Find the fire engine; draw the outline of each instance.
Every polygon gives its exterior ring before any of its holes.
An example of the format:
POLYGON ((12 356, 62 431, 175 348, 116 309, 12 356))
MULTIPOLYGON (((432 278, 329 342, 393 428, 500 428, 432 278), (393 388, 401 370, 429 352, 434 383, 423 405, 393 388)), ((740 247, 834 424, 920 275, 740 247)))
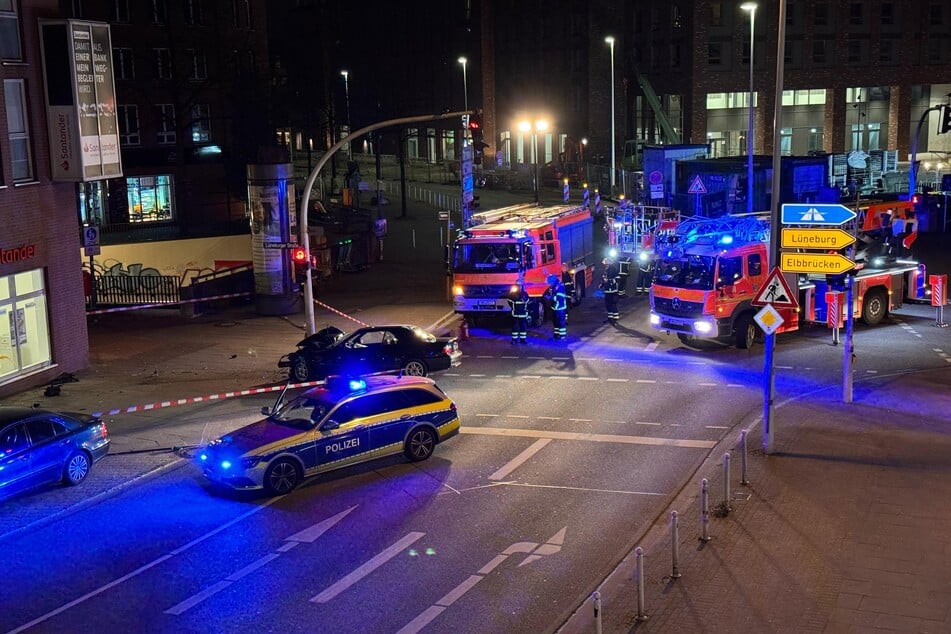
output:
POLYGON ((514 286, 522 283, 530 297, 530 319, 534 326, 542 322, 545 307, 540 300, 548 286, 547 278, 551 273, 560 276, 569 292, 569 305, 577 305, 593 282, 593 219, 587 207, 571 205, 547 206, 523 204, 482 212, 472 216, 470 227, 462 231, 454 244, 451 266, 453 287, 454 309, 471 321, 483 315, 504 314, 510 310, 507 300, 514 286))
MULTIPOLYGON (((757 328, 752 316, 760 309, 751 303, 769 275, 769 221, 762 214, 742 214, 716 218, 696 217, 683 220, 670 235, 657 237, 657 258, 650 293, 651 312, 650 321, 653 328, 675 333, 685 342, 701 338, 731 341, 739 348, 750 348, 757 336, 757 328)), ((855 255, 853 316, 872 326, 882 321, 888 312, 901 306, 904 300, 924 299, 928 292, 924 265, 895 255, 881 236, 881 217, 889 208, 896 214, 901 202, 869 206, 857 219, 859 231, 855 255)), ((777 332, 794 331, 804 322, 825 322, 827 317, 826 291, 844 289, 845 275, 831 276, 798 274, 791 289, 797 296, 799 309, 777 308, 784 322, 777 332)), ((905 242, 910 245, 914 238, 906 235, 905 242)))
POLYGON ((644 284, 648 284, 656 254, 654 248, 655 236, 671 233, 678 226, 681 213, 668 207, 636 205, 622 197, 617 205, 607 207, 605 211, 605 228, 608 238, 609 255, 617 261, 627 260, 632 268, 631 273, 636 273, 635 280, 642 280, 644 284))

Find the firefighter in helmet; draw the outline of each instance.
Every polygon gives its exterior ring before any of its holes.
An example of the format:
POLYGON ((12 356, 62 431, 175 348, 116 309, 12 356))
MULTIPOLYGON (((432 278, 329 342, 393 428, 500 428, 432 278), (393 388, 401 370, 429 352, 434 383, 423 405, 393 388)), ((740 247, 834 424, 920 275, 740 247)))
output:
POLYGON ((513 321, 512 323, 511 340, 512 345, 521 344, 527 345, 527 330, 529 315, 529 296, 525 290, 524 285, 520 283, 513 287, 508 300, 513 321))
POLYGON ((617 268, 613 261, 609 258, 605 258, 602 263, 604 267, 600 289, 604 293, 605 306, 607 317, 604 323, 617 323, 620 317, 618 309, 618 283, 617 268))
POLYGON ((545 293, 545 299, 550 302, 553 318, 553 338, 556 340, 563 340, 567 338, 567 314, 568 304, 566 288, 556 274, 550 274, 547 279, 549 286, 545 293))

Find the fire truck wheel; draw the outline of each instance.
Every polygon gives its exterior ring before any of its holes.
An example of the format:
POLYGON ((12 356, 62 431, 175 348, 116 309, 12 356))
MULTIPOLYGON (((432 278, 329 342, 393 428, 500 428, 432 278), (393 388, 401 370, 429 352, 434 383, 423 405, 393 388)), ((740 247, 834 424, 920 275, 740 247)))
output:
POLYGON ((529 321, 531 327, 537 327, 542 324, 544 317, 544 305, 539 302, 529 302, 529 321))
POLYGON ((747 313, 740 316, 734 326, 735 339, 736 347, 740 349, 747 349, 753 346, 756 339, 756 326, 751 315, 747 313))
POLYGON ((875 325, 881 322, 884 318, 887 312, 887 301, 885 292, 880 289, 875 289, 867 293, 864 299, 862 311, 862 320, 868 325, 875 325))

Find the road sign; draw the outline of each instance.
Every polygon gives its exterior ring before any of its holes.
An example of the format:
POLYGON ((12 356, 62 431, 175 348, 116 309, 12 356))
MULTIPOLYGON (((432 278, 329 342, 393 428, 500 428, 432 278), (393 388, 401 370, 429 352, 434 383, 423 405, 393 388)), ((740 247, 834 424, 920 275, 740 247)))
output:
POLYGON ((837 250, 844 248, 854 243, 856 239, 854 235, 844 230, 836 228, 830 229, 786 228, 781 228, 781 247, 786 248, 837 250))
POLYGON ((100 239, 99 228, 96 226, 87 225, 83 227, 83 243, 85 255, 88 257, 94 256, 100 254, 100 239))
POLYGON ((754 320, 767 335, 772 335, 783 324, 784 320, 772 305, 767 305, 754 315, 754 320))
POLYGON ((703 182, 700 175, 696 175, 691 184, 688 190, 688 194, 706 194, 708 191, 703 182))
POLYGON ((780 268, 774 267, 755 297, 751 300, 751 304, 758 306, 773 306, 777 308, 787 308, 794 309, 798 308, 798 299, 790 288, 785 279, 780 268))
POLYGON ((824 274, 828 275, 845 273, 855 267, 855 262, 840 254, 816 253, 791 253, 785 252, 780 254, 780 267, 783 271, 791 273, 824 274))
POLYGON ((442 221, 449 220, 449 211, 438 211, 438 220, 442 221))
POLYGON ((785 224, 795 224, 835 226, 843 224, 855 218, 857 214, 852 210, 840 204, 782 204, 781 209, 781 222, 785 224))

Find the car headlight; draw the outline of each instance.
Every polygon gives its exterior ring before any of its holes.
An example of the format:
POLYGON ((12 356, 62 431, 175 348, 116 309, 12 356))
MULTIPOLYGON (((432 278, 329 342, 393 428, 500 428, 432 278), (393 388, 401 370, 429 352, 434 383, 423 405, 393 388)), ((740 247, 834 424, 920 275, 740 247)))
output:
POLYGON ((661 319, 659 315, 655 313, 651 313, 649 317, 650 323, 652 325, 658 325, 661 323, 661 319))
POLYGON ((694 326, 695 332, 707 334, 712 332, 713 326, 710 322, 706 321, 695 321, 694 326))
POLYGON ((457 285, 453 287, 453 295, 455 296, 459 296, 464 295, 464 289, 461 285, 457 285))

